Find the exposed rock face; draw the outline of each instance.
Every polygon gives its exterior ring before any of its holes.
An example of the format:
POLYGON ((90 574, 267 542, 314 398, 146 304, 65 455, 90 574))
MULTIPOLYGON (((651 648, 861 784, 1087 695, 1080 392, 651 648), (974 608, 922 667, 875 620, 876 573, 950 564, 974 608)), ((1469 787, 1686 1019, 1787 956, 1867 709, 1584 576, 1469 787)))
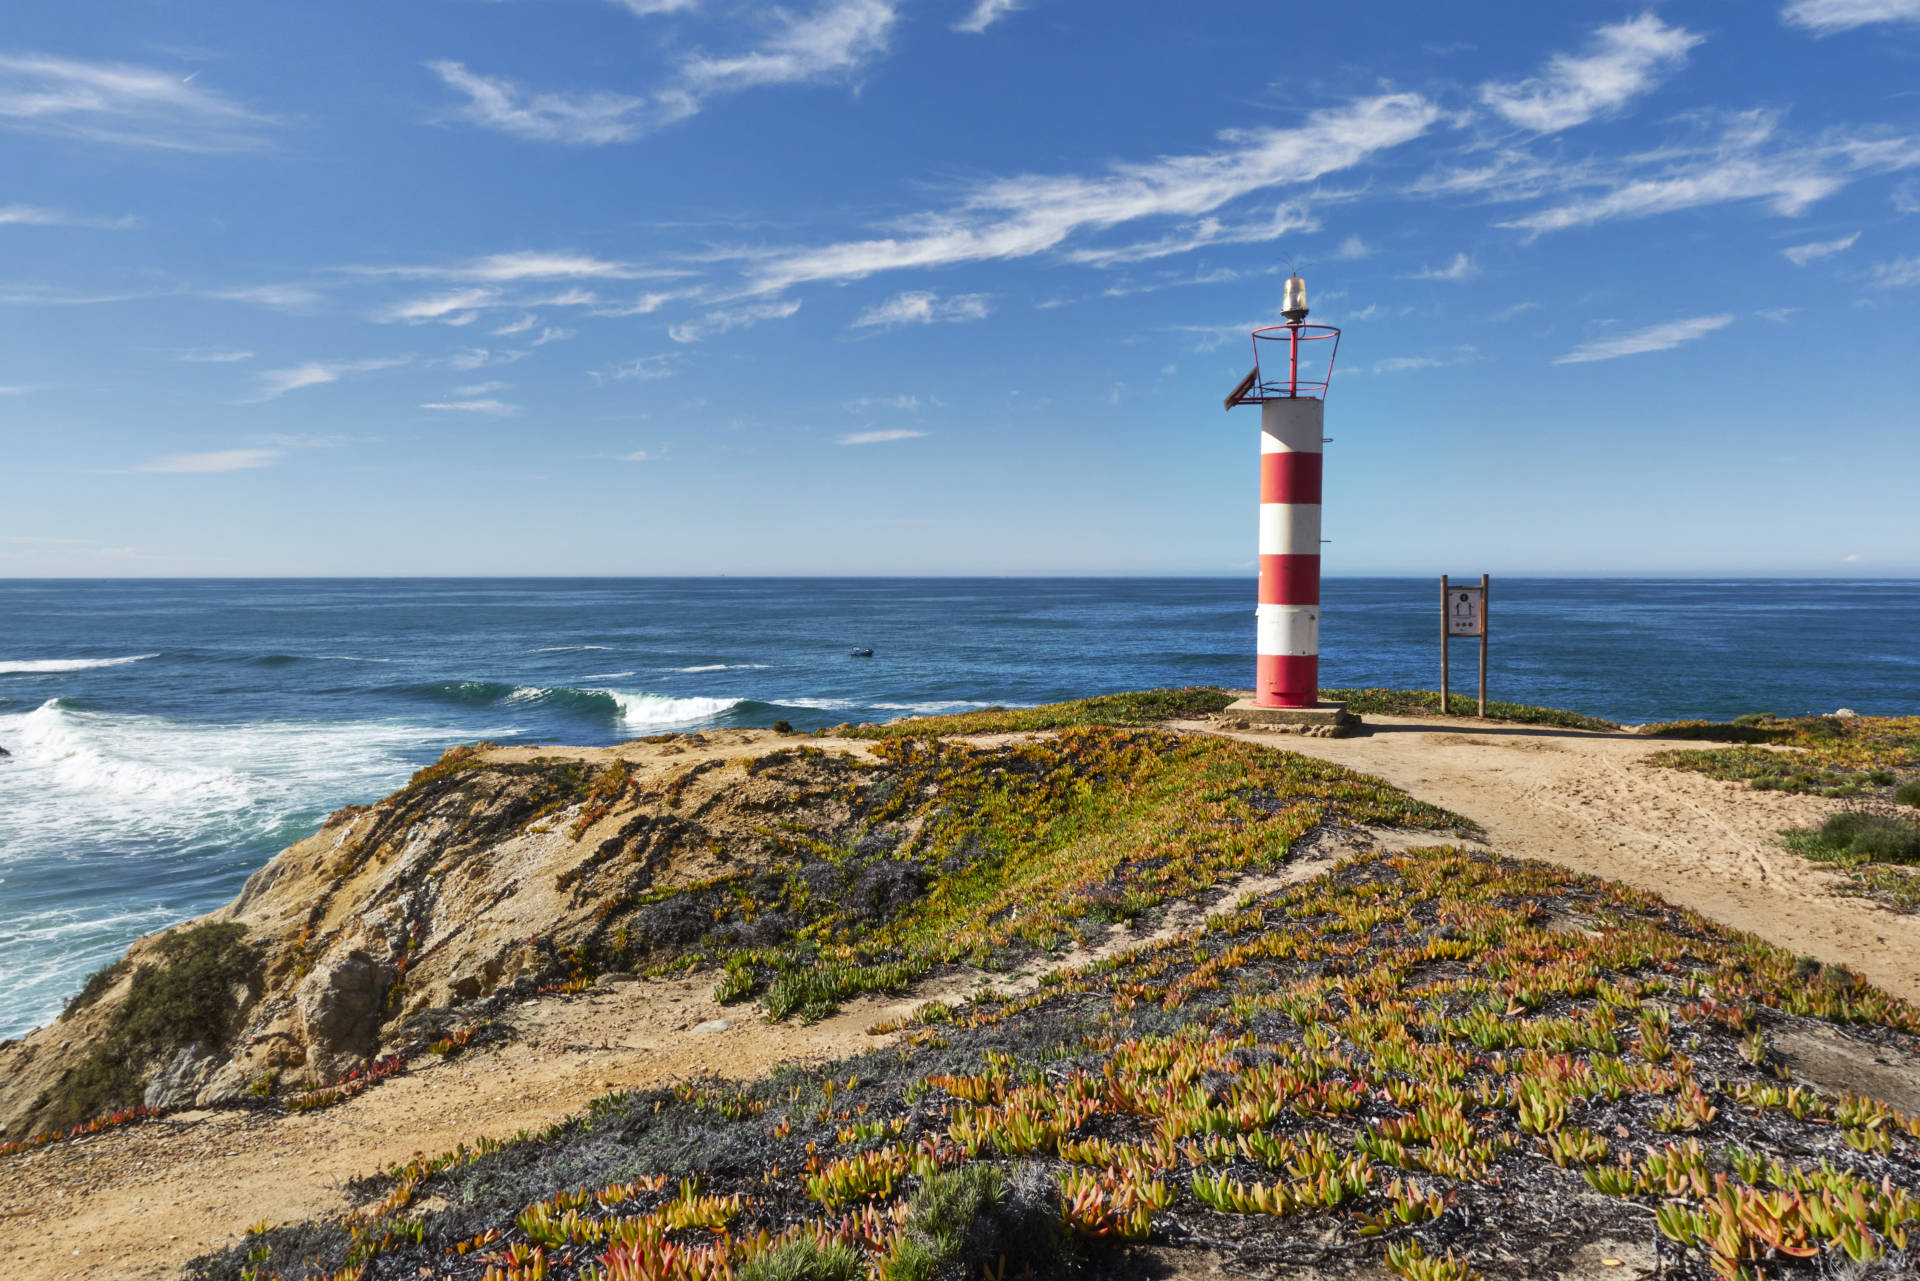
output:
MULTIPOLYGON (((655 903, 659 890, 714 882, 765 852, 774 818, 836 840, 859 835, 844 787, 868 749, 855 742, 815 741, 820 751, 767 755, 792 743, 758 731, 722 731, 604 749, 458 749, 390 799, 334 813, 315 835, 288 848, 250 877, 234 901, 202 921, 239 924, 260 957, 259 982, 235 990, 229 1044, 169 1043, 133 1068, 134 1094, 118 1101, 167 1108, 230 1101, 260 1087, 303 1088, 333 1079, 381 1054, 420 1048, 462 1020, 454 1007, 568 973, 581 948, 635 956, 698 938, 713 916, 674 899, 655 903)), ((85 1062, 122 1022, 140 968, 162 963, 162 935, 136 941, 120 968, 80 1008, 0 1050, 0 1138, 14 1139, 44 1128, 85 1062)), ((907 888, 880 874, 860 892, 887 900, 907 888)))

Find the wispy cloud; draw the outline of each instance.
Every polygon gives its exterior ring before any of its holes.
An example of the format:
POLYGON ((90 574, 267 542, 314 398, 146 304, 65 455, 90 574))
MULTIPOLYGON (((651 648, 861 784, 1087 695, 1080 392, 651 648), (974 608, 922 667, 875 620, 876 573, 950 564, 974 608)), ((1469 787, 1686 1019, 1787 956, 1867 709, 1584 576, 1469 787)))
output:
POLYGON ((289 284, 230 287, 209 291, 207 296, 218 300, 241 302, 285 309, 298 309, 312 305, 320 299, 320 293, 309 286, 289 284))
POLYGON ((1395 373, 1442 366, 1444 362, 1434 357, 1391 357, 1373 362, 1369 370, 1374 373, 1395 373))
POLYGON ((423 403, 419 408, 438 411, 473 413, 502 417, 519 415, 522 407, 492 398, 478 398, 441 402, 423 403))
POLYGON ((911 429, 885 429, 852 433, 838 437, 836 443, 843 446, 853 446, 892 442, 928 436, 927 431, 911 429))
POLYGON ((0 396, 12 396, 23 395, 39 389, 36 385, 24 384, 26 385, 0 385, 0 396))
POLYGON ((216 473, 255 469, 267 466, 281 455, 282 451, 275 449, 231 449, 215 451, 171 455, 135 466, 134 471, 157 473, 192 474, 216 473))
POLYGON ((787 300, 747 305, 708 313, 697 320, 669 326, 668 334, 674 341, 685 344, 699 342, 735 329, 748 327, 765 321, 789 318, 802 307, 799 300, 787 300))
POLYGON ((611 0, 615 5, 641 17, 648 17, 687 11, 697 8, 701 0, 611 0))
POLYGON ((1307 183, 1423 134, 1439 117, 1439 108, 1418 94, 1399 93, 1365 99, 1314 113, 1299 127, 1228 131, 1219 150, 1115 166, 1101 176, 1024 176, 987 181, 968 193, 956 207, 902 219, 896 234, 773 255, 754 254, 750 274, 754 289, 772 293, 802 282, 855 279, 883 271, 1027 257, 1053 250, 1071 237, 1153 218, 1202 218, 1238 198, 1275 187, 1307 183))
POLYGON ((1539 309, 1542 304, 1532 301, 1523 301, 1511 305, 1493 314, 1490 318, 1495 321, 1504 321, 1513 319, 1527 312, 1539 309))
POLYGON ((23 204, 0 206, 0 225, 53 226, 117 230, 130 229, 140 225, 140 220, 132 215, 111 218, 93 217, 73 214, 63 210, 23 204))
POLYGON ((1017 0, 978 0, 967 16, 953 26, 954 30, 971 34, 981 34, 995 23, 1023 7, 1017 0))
POLYGON ((911 291, 898 294, 865 310, 852 323, 853 327, 892 327, 905 324, 960 323, 985 319, 990 311, 988 296, 983 294, 954 295, 943 299, 931 292, 911 291))
POLYGON ((1721 329, 1732 323, 1734 318, 1730 313, 1665 322, 1616 337, 1586 343, 1557 358, 1555 364, 1589 363, 1638 354, 1668 350, 1721 329))
POLYGON ((1789 24, 1806 28, 1821 36, 1876 23, 1895 21, 1920 22, 1920 0, 1795 0, 1782 11, 1781 17, 1789 24))
POLYGON ((529 313, 522 316, 517 320, 490 331, 493 336, 508 336, 529 330, 539 321, 535 315, 529 313))
POLYGON ((906 412, 918 410, 921 403, 918 397, 912 394, 898 394, 900 395, 877 397, 861 397, 847 402, 846 407, 851 411, 864 413, 877 409, 882 409, 906 412))
MULTIPOLYGON (((511 79, 478 73, 459 61, 439 60, 425 64, 451 89, 467 97, 448 116, 527 140, 586 146, 628 142, 699 113, 707 99, 762 86, 847 79, 885 52, 897 15, 893 0, 826 0, 812 13, 801 17, 776 8, 769 11, 777 29, 758 47, 730 57, 695 53, 682 58, 670 83, 649 97, 604 91, 550 92, 528 90, 511 79)), ((620 0, 633 12, 645 14, 669 12, 692 5, 659 0, 620 0)))
POLYGON ((504 381, 495 380, 454 388, 452 394, 456 397, 466 398, 489 395, 507 388, 510 384, 504 381))
POLYGON ((618 456, 618 461, 635 462, 642 462, 657 461, 664 456, 662 452, 645 449, 636 449, 626 454, 618 456))
POLYGON ((411 363, 413 356, 389 358, 375 358, 347 361, 310 361, 297 366, 263 372, 260 376, 261 390, 257 400, 270 400, 299 389, 336 382, 349 375, 387 369, 411 363))
POLYGON ((1336 256, 1342 259, 1353 260, 1361 259, 1369 256, 1372 251, 1368 245, 1357 235, 1350 235, 1341 241, 1336 250, 1336 256))
MULTIPOLYGON (((349 275, 379 278, 451 281, 480 284, 502 284, 590 279, 635 279, 686 274, 680 268, 657 269, 576 252, 535 250, 498 253, 460 263, 428 265, 354 266, 338 269, 349 275)), ((549 298, 517 304, 522 306, 559 305, 569 301, 585 304, 594 301, 592 295, 582 294, 572 299, 549 298)))
POLYGON ((677 373, 680 355, 677 351, 640 357, 599 371, 595 371, 590 375, 597 381, 653 381, 672 377, 677 373))
POLYGON ((1457 253, 1452 261, 1445 267, 1436 268, 1428 267, 1414 274, 1412 279, 1439 281, 1462 282, 1472 278, 1479 273, 1479 269, 1464 252, 1457 253))
POLYGON ((496 291, 483 288, 470 288, 404 302, 385 309, 376 316, 380 321, 418 323, 433 321, 457 325, 469 323, 477 316, 477 309, 490 305, 497 297, 496 291))
POLYGON ((85 61, 37 53, 0 54, 0 128, 135 147, 212 152, 249 150, 265 145, 263 129, 272 119, 173 71, 129 64, 85 61))
POLYGON ((779 29, 759 48, 739 56, 718 58, 699 56, 688 59, 680 68, 683 83, 695 94, 734 92, 757 86, 801 83, 842 78, 856 72, 886 51, 897 13, 891 0, 828 0, 804 18, 775 11, 779 29))
POLYGON ((1861 233, 1856 232, 1848 236, 1828 241, 1808 243, 1783 249, 1781 254, 1798 267, 1804 267, 1808 262, 1838 254, 1852 247, 1858 240, 1861 233))
POLYGON ((1737 114, 1717 139, 1702 146, 1666 148, 1606 165, 1578 167, 1536 175, 1530 188, 1503 187, 1508 178, 1490 178, 1485 193, 1496 199, 1526 199, 1556 188, 1563 193, 1598 188, 1597 194, 1577 194, 1538 212, 1498 224, 1538 234, 1619 219, 1631 219, 1730 202, 1763 201, 1775 214, 1794 216, 1844 187, 1853 177, 1864 173, 1897 171, 1920 165, 1920 137, 1830 135, 1815 144, 1780 141, 1776 117, 1764 111, 1737 114))
POLYGON ((564 93, 528 91, 510 79, 477 74, 458 61, 443 60, 426 63, 450 88, 467 95, 467 101, 449 112, 450 117, 527 140, 589 146, 630 141, 662 125, 692 114, 697 108, 690 102, 668 103, 612 92, 564 93))
POLYGON ((1665 74, 1684 64, 1688 52, 1704 37, 1664 23, 1650 12, 1617 24, 1597 29, 1584 55, 1554 54, 1543 74, 1515 83, 1488 83, 1481 88, 1481 101, 1512 124, 1539 133, 1559 132, 1620 109, 1630 100, 1654 88, 1665 74))
POLYGON ((550 343, 569 340, 577 335, 577 330, 562 327, 548 326, 543 328, 540 334, 531 340, 531 345, 536 348, 550 343))
POLYGON ((210 364, 220 364, 235 363, 252 359, 255 353, 250 351, 223 349, 205 349, 179 353, 177 359, 187 363, 210 364))
POLYGON ((1920 285, 1920 256, 1908 256, 1873 265, 1872 271, 1874 284, 1881 288, 1902 287, 1920 285))

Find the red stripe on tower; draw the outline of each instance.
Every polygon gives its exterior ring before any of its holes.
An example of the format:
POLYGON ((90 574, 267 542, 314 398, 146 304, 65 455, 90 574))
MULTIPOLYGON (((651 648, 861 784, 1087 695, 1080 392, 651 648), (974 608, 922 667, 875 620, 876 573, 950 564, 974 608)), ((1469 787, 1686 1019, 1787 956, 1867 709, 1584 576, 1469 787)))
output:
POLYGON ((1320 452, 1264 452, 1261 461, 1261 503, 1305 503, 1318 504, 1322 502, 1323 457, 1320 452))

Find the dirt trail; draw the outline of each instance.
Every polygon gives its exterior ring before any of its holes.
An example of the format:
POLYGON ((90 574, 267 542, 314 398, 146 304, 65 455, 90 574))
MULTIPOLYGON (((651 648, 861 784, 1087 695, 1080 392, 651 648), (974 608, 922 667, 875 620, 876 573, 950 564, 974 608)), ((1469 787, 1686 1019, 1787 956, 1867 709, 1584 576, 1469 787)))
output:
POLYGON ((1716 920, 1801 954, 1850 966, 1887 991, 1920 1003, 1920 915, 1903 915, 1835 891, 1836 874, 1775 844, 1781 828, 1815 826, 1846 802, 1749 789, 1746 785, 1645 764, 1646 756, 1684 744, 1621 733, 1596 733, 1475 721, 1368 716, 1362 734, 1342 740, 1241 732, 1231 734, 1336 762, 1383 778, 1416 796, 1477 821, 1499 853, 1545 860, 1647 889, 1716 920))

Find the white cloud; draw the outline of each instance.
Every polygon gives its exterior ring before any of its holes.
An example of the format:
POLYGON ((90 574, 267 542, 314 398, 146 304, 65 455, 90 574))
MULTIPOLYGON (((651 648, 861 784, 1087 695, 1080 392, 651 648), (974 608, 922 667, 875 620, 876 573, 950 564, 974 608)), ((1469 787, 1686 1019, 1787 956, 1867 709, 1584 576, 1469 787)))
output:
POLYGON ((454 118, 524 139, 573 145, 597 145, 630 141, 655 128, 692 112, 626 94, 599 92, 573 94, 528 92, 510 79, 480 75, 457 61, 442 60, 426 63, 450 88, 467 95, 469 101, 450 112, 454 118))
MULTIPOLYGON (((359 266, 339 269, 353 275, 399 279, 442 280, 483 284, 505 284, 529 281, 554 281, 576 279, 633 279, 685 274, 677 269, 658 270, 570 251, 518 251, 489 255, 463 263, 439 265, 369 267, 359 266)), ((595 301, 592 294, 581 293, 519 304, 525 306, 581 304, 595 301)))
POLYGON ((1920 22, 1920 0, 1795 0, 1782 11, 1781 17, 1789 24, 1807 28, 1822 36, 1874 23, 1897 21, 1920 22))
POLYGON ((1784 324, 1801 309, 1793 307, 1781 307, 1783 308, 1764 309, 1754 312, 1757 317, 1768 320, 1774 323, 1784 324))
POLYGON ((845 446, 852 446, 891 442, 928 436, 926 431, 910 429, 886 429, 853 433, 838 437, 836 443, 845 446))
POLYGON ((1920 256, 1910 256, 1876 264, 1872 268, 1874 284, 1879 287, 1900 287, 1920 285, 1920 256))
POLYGON ((294 367, 263 372, 260 376, 262 388, 258 400, 274 399, 296 389, 336 382, 346 375, 380 370, 408 364, 413 359, 409 357, 377 358, 349 361, 310 361, 294 367))
POLYGON ((1585 55, 1555 54, 1542 75, 1511 84, 1489 83, 1481 88, 1481 101, 1513 125, 1539 133, 1555 133, 1619 109, 1628 101, 1654 88, 1664 74, 1684 64, 1688 51, 1703 40, 1702 36, 1665 24, 1650 12, 1596 31, 1585 55))
MULTIPOLYGON (((761 86, 815 82, 847 78, 887 51, 889 36, 897 17, 893 0, 827 0, 812 14, 799 17, 777 8, 769 10, 779 29, 762 46, 734 56, 689 55, 681 60, 671 84, 648 97, 603 91, 570 93, 529 91, 510 79, 476 73, 458 61, 438 60, 426 64, 446 85, 468 99, 449 114, 454 118, 528 140, 587 146, 627 142, 697 114, 707 98, 761 86)), ((691 0, 615 0, 638 14, 664 13, 691 7, 691 0)))
POLYGON ((248 351, 221 349, 207 349, 180 353, 177 359, 189 363, 219 364, 234 363, 252 359, 255 353, 248 351))
POLYGON ((918 410, 921 402, 916 395, 908 394, 882 397, 862 397, 847 402, 847 409, 857 412, 865 412, 877 409, 885 409, 905 412, 918 410))
POLYGON ((1895 187, 1891 193, 1891 199, 1896 211, 1902 214, 1920 213, 1920 183, 1909 180, 1895 187))
POLYGON ((378 314, 376 318, 383 321, 402 321, 415 324, 434 320, 457 325, 472 322, 475 309, 491 305, 497 297, 495 289, 471 288, 394 305, 378 314))
POLYGON ((530 313, 524 315, 518 320, 490 331, 493 336, 506 336, 527 331, 537 323, 537 317, 530 313))
POLYGON ((521 413, 521 407, 491 398, 479 398, 453 401, 423 403, 420 408, 429 410, 442 411, 476 413, 494 416, 513 416, 521 413))
POLYGON ((1479 269, 1464 252, 1456 254, 1454 258, 1447 266, 1440 268, 1424 268, 1413 275, 1412 279, 1457 282, 1463 282, 1479 274, 1479 269))
POLYGON ((98 229, 130 229, 139 226, 139 219, 129 215, 116 218, 104 218, 80 216, 61 210, 23 204, 0 206, 0 225, 65 226, 98 229))
POLYGON ((466 347, 443 359, 444 363, 451 368, 462 371, 469 371, 492 365, 512 364, 531 354, 531 349, 492 349, 476 347, 466 347))
POLYGON ((39 389, 33 385, 0 385, 0 396, 13 396, 26 394, 39 389))
POLYGON ((504 381, 495 380, 455 388, 452 394, 457 397, 470 397, 485 396, 507 388, 510 384, 504 381))
POLYGON ((1844 187, 1854 174, 1897 171, 1920 165, 1920 138, 1829 136, 1814 144, 1781 144, 1777 139, 1777 120, 1770 113, 1755 111, 1737 114, 1719 138, 1705 145, 1667 148, 1626 159, 1611 166, 1565 168, 1557 173, 1547 164, 1528 186, 1506 187, 1506 178, 1490 179, 1486 192, 1496 199, 1526 199, 1555 188, 1562 192, 1599 187, 1599 194, 1575 196, 1536 213, 1498 224, 1538 234, 1613 220, 1638 218, 1722 203, 1761 200, 1777 215, 1793 216, 1844 187))
POLYGON ((1808 243, 1783 249, 1781 254, 1798 267, 1804 267, 1808 262, 1834 255, 1851 248, 1862 233, 1856 232, 1848 236, 1829 241, 1808 243))
POLYGON ((1586 343, 1557 358, 1555 364, 1587 363, 1637 354, 1667 350, 1717 331, 1732 323, 1734 318, 1730 313, 1667 322, 1615 337, 1586 343))
POLYGON ((865 310, 852 323, 853 327, 894 326, 905 324, 962 323, 986 318, 990 310, 988 296, 983 294, 956 295, 943 299, 931 292, 911 291, 898 294, 865 310))
POLYGON ((271 119, 172 71, 123 63, 90 62, 44 54, 0 54, 0 128, 136 147, 209 152, 246 150, 265 145, 260 131, 271 119))
POLYGON ((645 449, 637 449, 619 456, 619 461, 640 462, 657 461, 663 454, 645 449))
POLYGON ((1495 321, 1504 321, 1513 319, 1527 312, 1539 309, 1542 304, 1532 301, 1523 301, 1509 306, 1493 314, 1491 319, 1495 321))
POLYGON ((956 208, 912 216, 899 224, 899 234, 764 257, 755 250, 751 272, 755 289, 771 293, 802 282, 855 279, 883 271, 1027 257, 1051 250, 1072 236, 1156 217, 1201 217, 1236 199, 1269 188, 1302 184, 1361 162, 1375 152, 1421 136, 1439 117, 1439 108, 1418 94, 1400 93, 1359 100, 1342 107, 1315 112, 1299 127, 1228 131, 1220 136, 1225 146, 1214 151, 1119 165, 1097 177, 1028 175, 985 182, 966 195, 956 208))
POLYGON ((186 474, 221 473, 265 467, 282 454, 278 449, 231 449, 216 451, 171 455, 136 466, 134 470, 144 472, 186 474))
POLYGON ((1129 264, 1182 254, 1213 245, 1268 242, 1294 231, 1316 231, 1320 225, 1300 202, 1281 202, 1271 216, 1232 224, 1211 216, 1183 226, 1153 240, 1115 247, 1072 251, 1065 255, 1067 261, 1098 266, 1129 264))
POLYGON ((272 307, 295 309, 309 306, 321 297, 314 289, 304 286, 282 284, 225 288, 210 292, 207 296, 220 300, 250 303, 272 307))
POLYGON ((1441 366, 1444 362, 1436 358, 1428 357, 1393 357, 1374 362, 1371 367, 1372 373, 1394 373, 1441 366))
POLYGON ((532 346, 537 347, 554 342, 569 340, 577 335, 577 330, 558 327, 548 326, 543 328, 540 334, 532 340, 532 346))
POLYGON ((1367 257, 1372 251, 1358 235, 1349 235, 1341 242, 1336 251, 1337 256, 1342 259, 1355 260, 1367 257))
POLYGON ((1020 10, 1023 6, 1016 0, 977 0, 968 16, 953 26, 954 30, 971 34, 979 34, 998 21, 1012 13, 1020 10))
POLYGON ((739 328, 750 327, 763 321, 785 319, 795 314, 802 305, 797 299, 748 305, 709 313, 697 320, 670 326, 667 333, 678 343, 694 343, 739 328))
POLYGON ((857 71, 887 50, 888 37, 898 15, 891 0, 827 0, 813 14, 800 18, 774 10, 782 29, 760 49, 732 58, 693 57, 680 67, 684 82, 695 93, 731 92, 755 86, 798 83, 837 78, 857 71))
POLYGON ((638 357, 631 361, 592 373, 594 380, 623 381, 627 380, 652 381, 672 377, 677 373, 680 354, 675 352, 638 357))
POLYGON ((636 16, 645 17, 661 15, 691 10, 698 7, 700 0, 610 0, 616 5, 627 10, 636 16))

